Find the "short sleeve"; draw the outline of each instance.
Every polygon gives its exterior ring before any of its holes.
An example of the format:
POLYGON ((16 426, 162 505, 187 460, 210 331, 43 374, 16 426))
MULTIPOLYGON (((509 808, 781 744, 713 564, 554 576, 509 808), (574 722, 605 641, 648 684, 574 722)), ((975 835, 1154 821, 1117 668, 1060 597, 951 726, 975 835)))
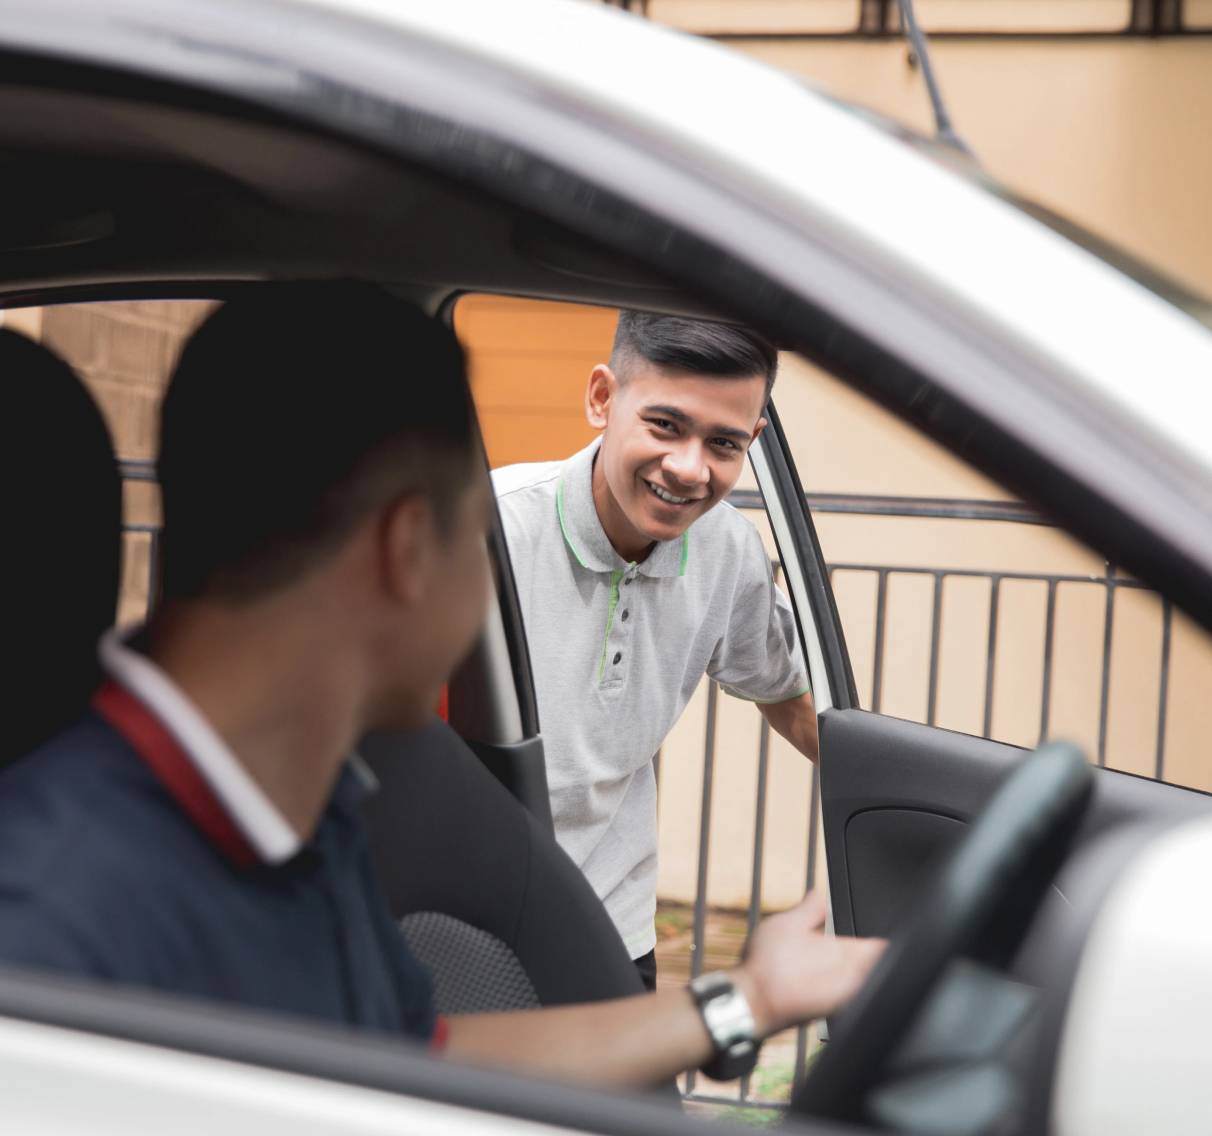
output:
POLYGON ((748 522, 743 522, 747 529, 741 554, 742 560, 733 594, 725 634, 717 645, 707 669, 709 675, 733 696, 760 703, 782 702, 808 692, 810 688, 802 661, 793 610, 787 598, 775 582, 769 558, 758 533, 748 522))

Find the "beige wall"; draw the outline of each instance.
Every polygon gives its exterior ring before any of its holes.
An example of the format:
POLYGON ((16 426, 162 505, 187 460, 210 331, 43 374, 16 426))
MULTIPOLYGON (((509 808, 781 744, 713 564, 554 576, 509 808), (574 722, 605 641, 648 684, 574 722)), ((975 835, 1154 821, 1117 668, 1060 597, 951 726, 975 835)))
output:
POLYGON ((594 364, 608 358, 614 330, 614 310, 571 304, 540 304, 506 297, 467 296, 455 306, 455 329, 467 347, 470 379, 490 464, 494 467, 522 461, 559 460, 585 445, 595 435, 585 419, 583 401, 587 377, 594 364))
MULTIPOLYGON (((1212 226, 1207 205, 1212 186, 1212 149, 1207 128, 1212 116, 1212 39, 1157 40, 1056 41, 938 40, 931 52, 954 124, 989 173, 1012 188, 1073 219, 1201 292, 1212 292, 1212 226)), ((800 42, 738 44, 738 50, 814 81, 827 90, 932 133, 932 120, 919 72, 907 66, 904 46, 894 42, 800 42)))

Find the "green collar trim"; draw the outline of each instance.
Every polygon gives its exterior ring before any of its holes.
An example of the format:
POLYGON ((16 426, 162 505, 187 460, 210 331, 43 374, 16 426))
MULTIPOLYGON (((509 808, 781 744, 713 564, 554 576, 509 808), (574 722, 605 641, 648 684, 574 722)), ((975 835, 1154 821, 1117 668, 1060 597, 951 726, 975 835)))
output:
POLYGON ((556 498, 558 518, 563 536, 579 565, 584 568, 589 568, 582 557, 579 550, 573 541, 566 521, 564 501, 565 487, 563 475, 561 475, 557 490, 556 498))
POLYGON ((689 549, 689 529, 681 535, 681 551, 679 565, 678 576, 681 577, 685 575, 688 561, 689 549))

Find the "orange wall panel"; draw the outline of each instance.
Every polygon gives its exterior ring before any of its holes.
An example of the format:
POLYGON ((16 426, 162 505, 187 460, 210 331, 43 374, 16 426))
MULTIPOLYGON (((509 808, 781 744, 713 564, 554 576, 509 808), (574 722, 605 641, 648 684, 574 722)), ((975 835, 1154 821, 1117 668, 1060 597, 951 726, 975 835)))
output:
POLYGON ((468 355, 470 380, 491 467, 519 462, 563 459, 588 443, 595 433, 585 419, 583 408, 585 386, 594 364, 608 361, 617 313, 609 309, 474 294, 458 301, 454 324, 468 355))

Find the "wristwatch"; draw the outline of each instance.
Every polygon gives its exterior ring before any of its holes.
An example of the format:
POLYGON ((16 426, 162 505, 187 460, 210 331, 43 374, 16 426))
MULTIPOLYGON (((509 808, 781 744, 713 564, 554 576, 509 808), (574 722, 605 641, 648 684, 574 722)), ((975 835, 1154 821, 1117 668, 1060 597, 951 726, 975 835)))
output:
POLYGON ((715 1051, 713 1058, 701 1067, 702 1072, 714 1080, 726 1081, 738 1078, 750 1072, 756 1064, 760 1046, 755 1037, 755 1024, 752 1011, 744 995, 724 972, 712 972, 693 979, 688 987, 699 1010, 715 1051))

